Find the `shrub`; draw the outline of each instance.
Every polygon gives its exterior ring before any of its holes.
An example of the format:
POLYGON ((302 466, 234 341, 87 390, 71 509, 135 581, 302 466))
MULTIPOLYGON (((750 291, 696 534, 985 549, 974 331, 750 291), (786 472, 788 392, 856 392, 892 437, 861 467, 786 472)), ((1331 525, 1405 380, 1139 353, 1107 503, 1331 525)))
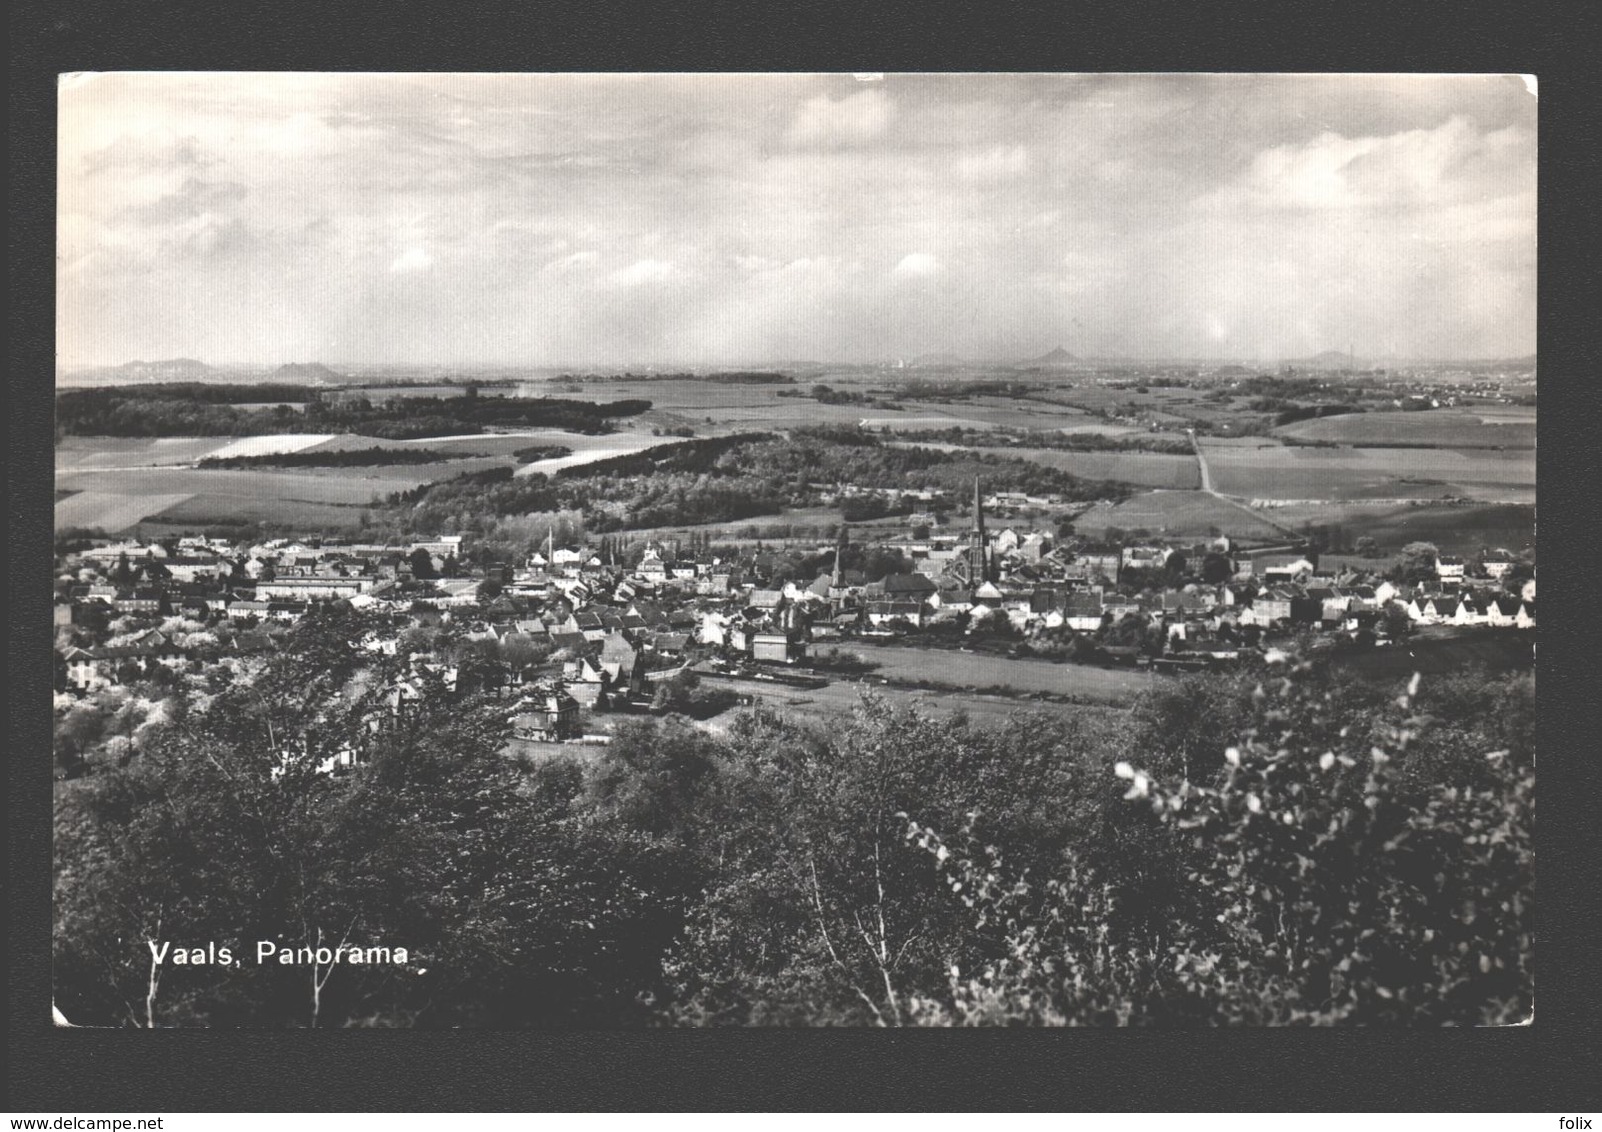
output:
POLYGON ((947 999, 922 1003, 919 1018, 929 1022, 1083 1024, 1191 1020, 1214 1025, 1289 1024, 1492 1025, 1526 1020, 1532 1004, 1534 888, 1533 854, 1534 772, 1528 753, 1513 749, 1479 752, 1454 783, 1420 786, 1401 773, 1430 719, 1416 705, 1419 676, 1377 716, 1357 724, 1307 666, 1270 654, 1280 672, 1255 690, 1253 711, 1210 784, 1156 777, 1121 761, 1115 773, 1129 784, 1124 798, 1173 833, 1194 901, 1165 932, 1107 936, 1117 893, 1070 857, 1058 876, 1041 883, 1022 875, 1009 883, 993 850, 953 852, 932 829, 909 822, 907 836, 935 855, 948 884, 976 914, 976 926, 1002 924, 1006 955, 970 977, 954 971, 947 999))

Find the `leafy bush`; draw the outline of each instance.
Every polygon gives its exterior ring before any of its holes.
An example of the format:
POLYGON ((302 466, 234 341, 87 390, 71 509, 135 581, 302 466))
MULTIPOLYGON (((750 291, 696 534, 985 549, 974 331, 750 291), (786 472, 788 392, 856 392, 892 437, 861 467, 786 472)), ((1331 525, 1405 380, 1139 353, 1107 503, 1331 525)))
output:
POLYGON ((919 1004, 922 1022, 1083 1024, 1189 1020, 1216 1025, 1490 1025, 1524 1021, 1532 1009, 1534 886, 1533 856, 1534 762, 1514 748, 1479 753, 1462 782, 1419 789, 1402 771, 1431 721, 1418 704, 1419 677, 1378 716, 1358 724, 1306 665, 1278 658, 1284 672, 1254 692, 1254 711, 1211 784, 1153 775, 1121 761, 1115 774, 1130 784, 1123 798, 1175 834, 1196 902, 1165 944, 1151 934, 1109 939, 1107 925, 1117 907, 1116 891, 1069 855, 1059 875, 1041 883, 1021 876, 1008 883, 994 848, 953 853, 932 828, 909 821, 906 836, 934 854, 949 885, 976 914, 976 926, 1003 924, 1007 953, 967 978, 954 970, 947 995, 919 1004))

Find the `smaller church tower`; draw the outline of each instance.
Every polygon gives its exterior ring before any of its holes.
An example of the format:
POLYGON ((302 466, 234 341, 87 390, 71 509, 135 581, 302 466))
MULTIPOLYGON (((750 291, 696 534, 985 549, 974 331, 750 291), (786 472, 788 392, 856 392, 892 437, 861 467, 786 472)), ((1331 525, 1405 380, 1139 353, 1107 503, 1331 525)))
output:
POLYGON ((970 558, 974 565, 974 577, 977 583, 994 581, 991 558, 985 527, 980 478, 976 475, 974 486, 974 522, 971 537, 970 558))

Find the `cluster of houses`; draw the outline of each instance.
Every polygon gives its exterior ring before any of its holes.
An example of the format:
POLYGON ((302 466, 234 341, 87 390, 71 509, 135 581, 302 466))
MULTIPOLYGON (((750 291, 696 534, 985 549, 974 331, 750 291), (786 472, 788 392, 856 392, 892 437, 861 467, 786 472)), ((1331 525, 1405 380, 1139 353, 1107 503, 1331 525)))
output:
MULTIPOLYGON (((1514 594, 1502 584, 1513 557, 1488 555, 1481 578, 1469 578, 1463 561, 1443 556, 1433 578, 1410 586, 1378 576, 1383 562, 1286 552, 1241 552, 1221 539, 1188 546, 1130 545, 1113 549, 1066 545, 1039 531, 1007 528, 988 534, 978 507, 973 532, 886 541, 910 568, 873 579, 845 567, 845 535, 833 548, 833 566, 810 578, 793 576, 797 556, 769 549, 680 552, 669 544, 651 543, 625 567, 590 546, 546 546, 513 565, 466 569, 459 535, 395 545, 277 540, 242 548, 196 537, 162 545, 127 542, 93 546, 67 558, 58 594, 57 621, 103 639, 110 620, 133 613, 152 619, 172 615, 245 629, 266 623, 295 621, 321 602, 339 601, 383 615, 394 630, 361 641, 363 647, 394 653, 406 627, 451 627, 466 642, 485 642, 484 662, 441 672, 460 691, 486 690, 508 698, 519 735, 536 740, 575 738, 584 712, 649 703, 661 685, 707 654, 795 665, 815 642, 919 634, 943 625, 969 629, 998 618, 1021 634, 1061 629, 1108 640, 1131 615, 1160 632, 1164 653, 1233 657, 1244 640, 1295 627, 1383 637, 1399 610, 1414 625, 1535 627, 1534 579, 1514 594), (1196 583, 1196 564, 1223 557, 1225 578, 1196 583)), ((189 667, 193 658, 156 628, 104 645, 67 648, 61 656, 65 684, 80 691, 189 667)), ((802 557, 829 562, 827 544, 802 557)), ((261 636, 237 631, 231 645, 261 636)))

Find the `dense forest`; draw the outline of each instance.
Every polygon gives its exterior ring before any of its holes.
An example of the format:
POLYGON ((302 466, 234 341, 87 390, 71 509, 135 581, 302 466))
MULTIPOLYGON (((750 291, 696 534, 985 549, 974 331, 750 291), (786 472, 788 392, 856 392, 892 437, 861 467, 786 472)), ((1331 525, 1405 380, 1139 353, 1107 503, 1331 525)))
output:
POLYGON ((1079 452, 1144 452, 1192 456, 1194 450, 1189 439, 1183 436, 1140 433, 1113 435, 1097 432, 1034 431, 1008 428, 984 429, 955 426, 941 429, 903 430, 895 432, 894 439, 905 442, 931 442, 973 447, 1003 448, 1013 446, 1079 452))
POLYGON ((825 727, 752 708, 717 735, 668 717, 623 724, 599 761, 523 763, 504 754, 503 712, 426 680, 402 722, 384 699, 399 662, 354 648, 365 623, 336 611, 298 625, 253 678, 212 675, 207 693, 152 715, 120 757, 59 788, 56 833, 55 1004, 76 1024, 150 1027, 909 1025, 1482 1025, 1527 1019, 1533 982, 1533 679, 1468 674, 1395 686, 1368 684, 1282 657, 1259 672, 1160 683, 1128 709, 1020 714, 997 728, 895 708, 865 692, 857 711, 825 727), (287 946, 405 946, 405 964, 289 966, 254 963, 256 940, 287 946), (233 943, 238 966, 153 964, 148 943, 233 943), (352 744, 366 760, 344 775, 317 774, 317 761, 352 744))
POLYGON ((594 435, 614 430, 613 420, 649 411, 651 402, 637 399, 602 403, 554 398, 479 397, 473 389, 458 397, 394 397, 375 402, 363 396, 328 398, 307 387, 172 384, 156 386, 120 386, 64 391, 56 397, 57 428, 65 434, 131 437, 190 436, 235 436, 306 432, 347 432, 383 439, 407 439, 483 432, 490 427, 513 428, 546 427, 594 435), (294 410, 288 402, 303 403, 303 410, 294 410))
POLYGON ((243 456, 205 457, 196 462, 198 468, 236 469, 258 467, 344 467, 425 464, 462 459, 462 453, 418 447, 384 447, 376 445, 363 449, 307 450, 243 456))
MULTIPOLYGON (((845 485, 897 493, 929 489, 944 497, 968 498, 978 476, 986 490, 1054 494, 1070 500, 1121 499, 1130 491, 1127 485, 1080 479, 1057 469, 989 452, 949 452, 932 449, 895 447, 858 429, 797 430, 788 436, 753 433, 678 442, 564 469, 549 477, 538 474, 516 477, 506 468, 464 475, 392 496, 390 523, 408 531, 440 530, 449 519, 459 529, 496 521, 498 517, 557 511, 580 511, 590 532, 734 521, 781 513, 785 508, 813 506, 845 485)), ((847 498, 842 509, 863 510, 847 498)))

